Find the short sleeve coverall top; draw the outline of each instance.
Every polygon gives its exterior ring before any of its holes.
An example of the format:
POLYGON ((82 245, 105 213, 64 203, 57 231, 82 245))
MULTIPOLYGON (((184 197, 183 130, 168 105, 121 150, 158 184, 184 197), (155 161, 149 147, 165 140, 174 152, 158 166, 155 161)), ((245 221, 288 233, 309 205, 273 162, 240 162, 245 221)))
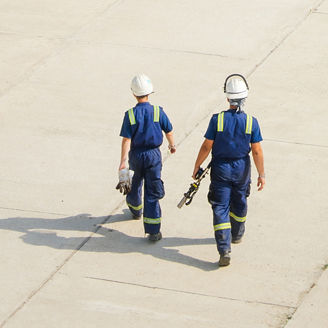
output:
POLYGON ((161 178, 162 161, 161 157, 161 153, 159 148, 163 141, 163 135, 162 130, 166 133, 172 131, 173 127, 161 106, 154 106, 147 102, 144 103, 138 103, 135 107, 128 110, 125 114, 121 130, 120 136, 131 139, 131 146, 129 154, 129 168, 135 172, 132 181, 131 191, 127 196, 126 200, 130 210, 136 216, 141 216, 143 214, 145 233, 154 234, 160 232, 161 216, 161 210, 159 200, 164 197, 164 187, 161 178), (144 182, 144 206, 141 200, 143 180, 144 182))
POLYGON ((208 129, 205 134, 205 138, 214 141, 212 149, 211 182, 208 198, 212 206, 213 214, 213 223, 218 250, 220 254, 230 250, 231 238, 241 238, 244 233, 247 210, 247 199, 250 183, 250 162, 249 153, 251 149, 250 144, 259 142, 263 140, 261 134, 259 125, 257 119, 241 111, 230 109, 213 115, 209 123, 208 129))

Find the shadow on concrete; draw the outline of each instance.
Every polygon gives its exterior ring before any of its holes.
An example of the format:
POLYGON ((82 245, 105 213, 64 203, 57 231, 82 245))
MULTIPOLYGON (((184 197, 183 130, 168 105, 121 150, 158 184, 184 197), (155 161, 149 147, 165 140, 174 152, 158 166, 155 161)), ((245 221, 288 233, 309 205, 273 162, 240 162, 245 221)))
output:
POLYGON ((214 238, 206 238, 202 239, 177 237, 167 237, 156 243, 148 241, 148 238, 130 236, 122 232, 102 226, 103 224, 110 225, 111 223, 132 220, 129 210, 123 210, 123 213, 111 216, 93 217, 88 214, 82 214, 70 217, 46 219, 47 218, 27 218, 17 217, 4 219, 0 219, 0 229, 20 232, 24 234, 20 238, 26 243, 37 246, 46 246, 57 249, 66 249, 79 250, 87 252, 107 252, 124 254, 129 253, 140 253, 173 262, 195 267, 205 271, 216 270, 218 267, 217 262, 207 262, 181 253, 175 247, 193 245, 193 246, 202 245, 215 244, 214 238), (91 233, 80 237, 67 237, 57 235, 58 231, 73 231, 74 235, 77 231, 85 232, 91 233))

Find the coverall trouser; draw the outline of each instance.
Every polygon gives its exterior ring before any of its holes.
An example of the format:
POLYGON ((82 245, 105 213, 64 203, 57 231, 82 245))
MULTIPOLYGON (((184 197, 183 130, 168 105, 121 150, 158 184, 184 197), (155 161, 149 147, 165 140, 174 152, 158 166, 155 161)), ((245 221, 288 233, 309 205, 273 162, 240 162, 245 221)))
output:
POLYGON ((231 238, 238 239, 242 237, 245 231, 245 225, 247 210, 247 198, 250 188, 250 159, 247 155, 245 158, 234 160, 220 160, 213 163, 211 170, 211 183, 208 198, 213 210, 213 223, 217 248, 220 254, 231 251, 231 238))
POLYGON ((165 196, 163 181, 161 179, 161 174, 162 164, 161 153, 159 148, 152 149, 143 151, 133 150, 129 152, 129 163, 130 169, 134 171, 131 189, 126 198, 127 204, 130 210, 135 216, 139 216, 143 215, 145 233, 154 234, 158 233, 160 231, 161 221, 161 210, 159 200, 165 196), (144 206, 142 203, 142 193, 143 181, 144 183, 144 206))

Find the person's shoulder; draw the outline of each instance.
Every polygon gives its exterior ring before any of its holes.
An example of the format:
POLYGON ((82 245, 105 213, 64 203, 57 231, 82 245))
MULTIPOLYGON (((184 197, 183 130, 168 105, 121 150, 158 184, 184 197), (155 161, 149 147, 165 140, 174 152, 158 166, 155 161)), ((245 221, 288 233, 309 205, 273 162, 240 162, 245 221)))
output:
POLYGON ((217 118, 219 114, 225 113, 224 114, 227 112, 224 110, 217 112, 211 115, 213 116, 210 118, 214 119, 212 118, 217 118))
POLYGON ((130 111, 136 109, 134 108, 136 107, 133 106, 129 107, 129 108, 125 110, 125 114, 128 114, 129 112, 130 111))
POLYGON ((211 120, 217 120, 217 119, 220 114, 224 114, 224 115, 229 112, 226 110, 222 110, 222 111, 214 113, 215 114, 212 114, 211 120))
POLYGON ((153 108, 159 108, 162 112, 163 110, 163 106, 162 106, 155 104, 151 104, 149 105, 153 108))
POLYGON ((258 124, 258 119, 254 116, 250 114, 247 115, 250 115, 252 118, 253 122, 255 122, 255 124, 258 124))

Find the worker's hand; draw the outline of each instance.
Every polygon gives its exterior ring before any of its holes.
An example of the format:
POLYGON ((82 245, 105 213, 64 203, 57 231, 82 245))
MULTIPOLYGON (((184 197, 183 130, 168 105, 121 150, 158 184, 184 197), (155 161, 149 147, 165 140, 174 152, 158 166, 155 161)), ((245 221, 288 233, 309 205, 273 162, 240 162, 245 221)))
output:
POLYGON ((197 180, 196 175, 198 172, 200 168, 198 165, 196 168, 195 166, 192 177, 194 180, 197 180))
POLYGON ((257 188, 258 186, 258 191, 260 191, 264 188, 265 182, 265 177, 258 177, 257 188))
POLYGON ((120 164, 119 168, 119 172, 120 171, 124 169, 126 169, 126 163, 124 160, 124 162, 120 164))
POLYGON ((168 148, 171 154, 174 154, 176 151, 176 146, 174 145, 169 145, 168 148))

